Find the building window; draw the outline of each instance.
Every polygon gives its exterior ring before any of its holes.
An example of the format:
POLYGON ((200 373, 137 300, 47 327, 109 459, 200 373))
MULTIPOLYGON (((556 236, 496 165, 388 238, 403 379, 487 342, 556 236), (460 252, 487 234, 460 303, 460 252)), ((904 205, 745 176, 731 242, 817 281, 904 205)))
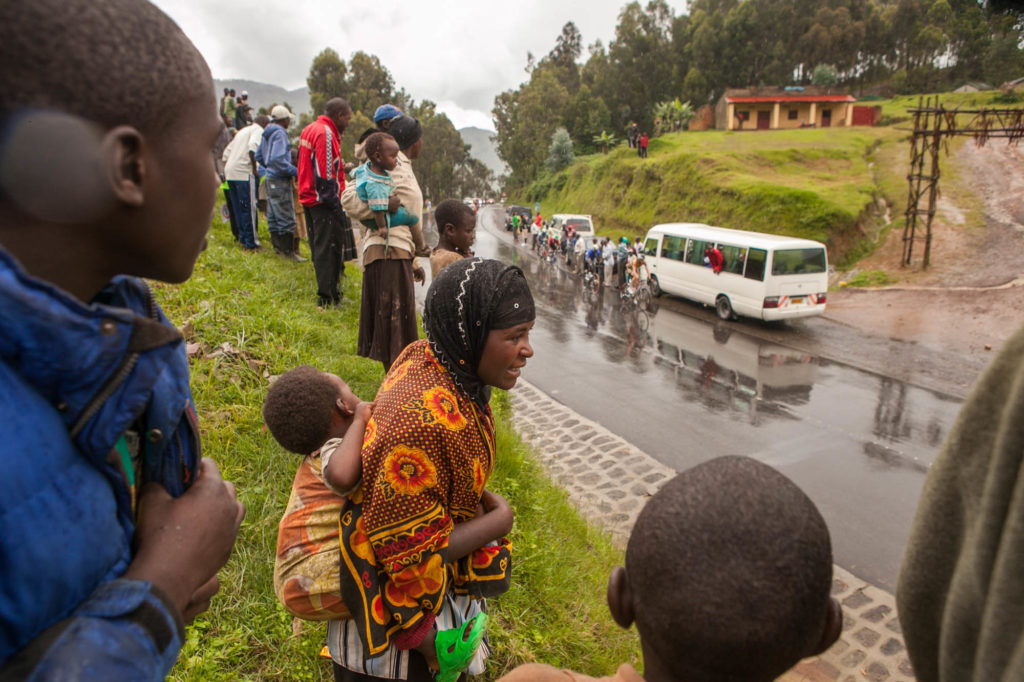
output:
POLYGON ((750 120, 750 111, 738 111, 736 114, 737 118, 742 121, 746 121, 750 120))
POLYGON ((798 118, 798 110, 792 108, 788 110, 788 120, 797 120, 798 118))

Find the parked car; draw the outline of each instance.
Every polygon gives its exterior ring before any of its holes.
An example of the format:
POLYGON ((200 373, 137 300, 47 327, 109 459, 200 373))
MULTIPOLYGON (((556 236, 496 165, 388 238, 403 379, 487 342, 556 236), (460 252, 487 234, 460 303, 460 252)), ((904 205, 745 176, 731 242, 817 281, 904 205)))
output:
POLYGON ((506 208, 506 228, 511 229, 513 215, 519 215, 524 225, 528 225, 532 223, 533 217, 532 211, 528 207, 513 205, 511 205, 506 208))

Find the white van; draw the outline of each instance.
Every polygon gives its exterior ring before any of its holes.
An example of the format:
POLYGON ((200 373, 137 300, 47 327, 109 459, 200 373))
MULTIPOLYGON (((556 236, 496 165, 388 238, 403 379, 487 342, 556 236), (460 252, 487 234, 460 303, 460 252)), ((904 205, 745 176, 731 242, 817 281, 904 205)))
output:
POLYGON ((708 305, 714 305, 719 317, 726 320, 738 315, 767 320, 777 320, 820 315, 825 311, 828 281, 826 246, 820 242, 790 237, 716 227, 693 223, 674 223, 655 226, 648 231, 644 247, 645 258, 658 289, 708 305), (704 259, 706 247, 718 248, 724 264, 717 274, 704 259))
POLYGON ((591 215, 571 214, 554 214, 552 217, 552 223, 556 229, 560 230, 564 226, 573 228, 580 236, 585 237, 594 236, 594 230, 591 215))

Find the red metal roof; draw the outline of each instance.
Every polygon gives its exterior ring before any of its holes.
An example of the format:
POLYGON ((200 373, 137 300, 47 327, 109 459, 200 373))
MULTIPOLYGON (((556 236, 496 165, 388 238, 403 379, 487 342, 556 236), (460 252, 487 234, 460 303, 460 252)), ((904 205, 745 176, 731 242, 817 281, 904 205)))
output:
POLYGON ((794 103, 807 102, 854 102, 857 100, 851 95, 816 95, 818 96, 809 95, 805 96, 797 94, 793 95, 763 96, 727 96, 726 101, 730 103, 763 103, 786 102, 794 103))

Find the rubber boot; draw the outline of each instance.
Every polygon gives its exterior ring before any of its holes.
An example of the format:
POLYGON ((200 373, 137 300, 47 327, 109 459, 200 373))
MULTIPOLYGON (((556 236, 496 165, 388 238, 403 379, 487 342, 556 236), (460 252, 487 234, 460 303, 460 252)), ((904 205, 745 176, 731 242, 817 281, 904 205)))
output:
POLYGON ((289 234, 275 233, 271 233, 271 242, 275 253, 279 255, 286 256, 290 253, 291 247, 291 238, 289 234))
POLYGON ((290 256, 293 261, 298 262, 308 262, 306 258, 301 256, 299 252, 299 245, 301 241, 297 235, 293 235, 291 242, 292 242, 291 254, 290 256))

